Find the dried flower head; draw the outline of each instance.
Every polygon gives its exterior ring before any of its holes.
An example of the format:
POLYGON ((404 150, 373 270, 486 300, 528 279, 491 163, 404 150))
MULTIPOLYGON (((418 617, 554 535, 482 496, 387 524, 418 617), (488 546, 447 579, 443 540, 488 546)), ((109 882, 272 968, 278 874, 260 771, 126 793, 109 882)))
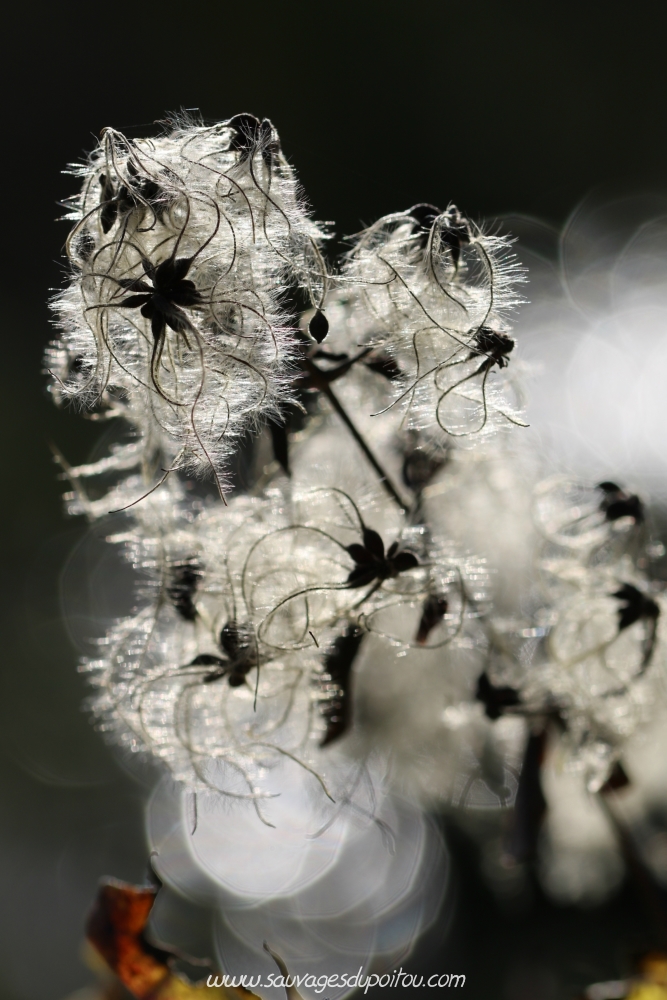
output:
POLYGON ((271 123, 241 115, 210 128, 187 116, 172 120, 157 139, 131 140, 109 128, 85 164, 73 170, 83 183, 68 216, 76 222, 67 244, 72 270, 70 284, 53 302, 61 334, 47 358, 57 399, 77 399, 88 408, 103 407, 134 425, 146 463, 159 456, 164 469, 181 469, 198 474, 212 469, 222 488, 227 458, 242 436, 264 415, 279 416, 281 403, 289 398, 295 343, 285 302, 288 290, 300 285, 315 304, 322 301, 327 277, 318 246, 322 234, 307 216, 291 169, 281 152, 278 136, 271 123))
POLYGON ((487 235, 451 205, 444 213, 431 205, 416 205, 404 212, 385 216, 358 236, 343 270, 344 287, 355 296, 356 324, 364 326, 363 342, 384 349, 402 372, 392 405, 404 404, 410 426, 460 438, 491 431, 506 422, 522 425, 520 417, 492 386, 492 372, 506 368, 515 343, 508 333, 507 315, 521 300, 514 286, 524 278, 505 237, 487 235))

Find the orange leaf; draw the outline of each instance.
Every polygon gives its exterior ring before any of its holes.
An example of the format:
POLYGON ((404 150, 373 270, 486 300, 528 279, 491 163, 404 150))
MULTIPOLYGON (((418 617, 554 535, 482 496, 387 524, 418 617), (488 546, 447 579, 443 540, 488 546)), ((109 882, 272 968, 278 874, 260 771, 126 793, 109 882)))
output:
POLYGON ((137 887, 110 878, 101 885, 92 911, 87 921, 86 932, 87 938, 126 987, 139 1000, 151 1000, 160 984, 171 976, 168 961, 172 957, 169 952, 151 945, 145 938, 145 929, 158 890, 151 887, 137 887))
POLYGON ((146 937, 147 924, 158 890, 152 887, 139 887, 113 879, 107 879, 102 883, 86 926, 87 939, 129 992, 139 1000, 200 1000, 205 996, 210 1000, 248 1000, 256 996, 243 988, 208 987, 206 983, 192 984, 171 970, 171 964, 176 955, 175 951, 151 944, 146 937))

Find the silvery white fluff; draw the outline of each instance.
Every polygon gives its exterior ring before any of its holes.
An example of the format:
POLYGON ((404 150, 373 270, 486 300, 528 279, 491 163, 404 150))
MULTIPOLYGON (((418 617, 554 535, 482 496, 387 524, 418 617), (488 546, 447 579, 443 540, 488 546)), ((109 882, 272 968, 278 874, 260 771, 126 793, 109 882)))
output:
MULTIPOLYGON (((451 670, 439 669, 439 659, 446 648, 465 659, 475 642, 477 609, 485 597, 483 567, 469 557, 464 559, 420 527, 401 524, 403 518, 376 498, 367 514, 341 489, 313 488, 301 493, 274 488, 261 499, 239 495, 225 507, 218 503, 188 504, 176 483, 166 484, 135 507, 130 527, 110 537, 142 577, 135 613, 117 622, 100 643, 100 656, 85 663, 97 689, 90 706, 113 738, 134 751, 149 752, 167 763, 174 776, 195 791, 216 787, 221 793, 252 798, 261 813, 255 790, 260 776, 284 756, 301 764, 327 796, 332 759, 317 748, 328 732, 318 704, 334 693, 322 673, 322 657, 350 627, 362 629, 390 658, 412 652, 421 690, 431 689, 425 670, 439 674, 443 697, 457 685, 451 670), (393 575, 378 577, 364 569, 365 544, 383 544, 377 529, 366 524, 365 516, 383 531, 388 556, 394 543, 393 575), (426 635, 418 635, 424 609, 448 592, 448 607, 434 619, 426 635)), ((475 679, 469 668, 460 684, 467 691, 475 679)))
POLYGON ((621 754, 626 738, 648 721, 661 699, 664 686, 664 599, 646 575, 653 547, 640 498, 625 491, 614 492, 612 483, 587 489, 561 475, 542 482, 535 491, 536 521, 543 540, 537 554, 542 588, 550 598, 549 619, 542 651, 523 684, 525 701, 557 708, 567 727, 567 739, 574 749, 575 762, 592 790, 601 788, 621 754))
MULTIPOLYGON (((479 606, 479 628, 467 670, 447 665, 447 693, 439 688, 436 670, 424 686, 414 682, 413 652, 399 649, 395 662, 368 641, 356 665, 357 697, 367 730, 377 741, 385 731, 396 752, 395 769, 409 786, 453 804, 488 807, 510 801, 516 788, 527 731, 546 726, 549 736, 541 780, 548 804, 538 861, 544 884, 556 897, 585 903, 601 899, 617 885, 623 868, 613 832, 597 795, 620 762, 631 777, 630 790, 620 793, 635 802, 633 821, 640 840, 647 837, 660 872, 659 835, 637 819, 648 800, 655 810, 657 797, 644 794, 644 773, 664 707, 664 598, 658 563, 664 551, 651 520, 647 483, 658 497, 664 494, 664 473, 647 459, 645 428, 638 441, 643 467, 634 462, 632 429, 637 423, 637 401, 643 410, 655 406, 656 390, 651 386, 662 344, 655 336, 661 308, 660 225, 656 221, 628 234, 628 246, 599 278, 603 288, 614 285, 618 300, 612 319, 602 313, 590 272, 599 273, 588 259, 587 291, 598 311, 574 313, 572 298, 558 299, 554 277, 539 259, 531 323, 520 322, 535 364, 544 358, 543 370, 534 373, 533 430, 504 444, 497 438, 468 452, 455 447, 440 453, 419 496, 420 513, 433 530, 486 557, 488 602, 479 606), (557 336, 562 338, 564 356, 573 354, 572 326, 596 326, 596 347, 585 366, 570 364, 568 385, 563 386, 557 336), (509 685, 520 703, 504 708, 496 721, 484 717, 474 684, 483 671, 496 686, 509 685), (587 412, 592 428, 605 437, 606 448, 595 465, 582 460, 586 423, 573 435, 567 424, 572 408, 596 401, 587 412), (600 338, 608 327, 618 352, 614 391, 596 368, 597 358, 609 362, 613 351, 600 338), (571 459, 579 475, 542 475, 558 464, 539 454, 541 445, 571 459), (627 401, 627 369, 640 365, 643 372, 642 400, 627 401), (645 505, 635 496, 631 483, 642 482, 645 505), (573 378, 587 383, 585 392, 572 392, 573 378), (639 356, 623 325, 639 337, 639 356), (609 433, 609 419, 618 433, 615 440, 609 433), (595 406, 606 408, 603 422, 595 406)), ((373 421, 359 416, 365 433, 391 461, 399 429, 373 430, 373 421)), ((354 329, 355 315, 351 295, 344 302, 346 330, 354 329)), ((570 271, 575 293, 583 281, 570 271)), ((339 388, 352 401, 352 384, 339 388)))
MULTIPOLYGON (((485 845, 491 878, 501 891, 513 863, 534 858, 545 889, 558 900, 590 905, 603 899, 619 885, 624 867, 606 800, 620 775, 630 774, 630 787, 617 795, 634 803, 630 815, 639 843, 664 878, 656 830, 646 829, 646 806, 655 810, 658 797, 647 786, 645 761, 659 747, 655 729, 664 723, 665 683, 665 603, 662 587, 652 579, 656 552, 649 512, 631 492, 611 493, 559 474, 537 484, 533 490, 532 587, 522 589, 520 603, 484 620, 489 644, 480 666, 500 699, 497 703, 478 686, 477 692, 492 719, 481 719, 470 699, 444 712, 448 725, 458 727, 460 759, 466 747, 469 778, 454 804, 485 808, 500 805, 519 788, 513 829, 485 845), (543 740, 539 770, 532 773, 527 733, 543 740), (524 798, 535 811, 527 833, 525 808, 519 801, 525 776, 524 798), (544 794, 546 808, 540 836, 539 800, 544 794)), ((487 819, 476 824, 479 836, 489 838, 487 819)), ((495 510, 500 525, 508 523, 508 512, 495 510)))
MULTIPOLYGON (((151 799, 147 819, 155 868, 166 885, 218 912, 216 938, 220 967, 229 973, 276 971, 262 946, 266 940, 294 974, 354 973, 405 958, 418 934, 434 917, 447 884, 440 839, 417 807, 392 796, 385 757, 372 747, 321 746, 328 722, 320 708, 339 693, 324 671, 314 635, 325 652, 348 625, 387 603, 412 607, 428 593, 430 567, 409 567, 406 582, 390 578, 373 594, 343 586, 356 565, 342 543, 361 536, 363 512, 337 490, 311 490, 295 495, 274 487, 263 498, 233 497, 226 508, 219 501, 191 502, 173 477, 124 516, 127 526, 110 537, 140 574, 135 613, 115 623, 100 643, 100 656, 85 662, 96 689, 89 704, 112 739, 128 750, 163 762, 171 774, 151 799), (230 648, 230 629, 241 641, 230 648)), ((387 531, 401 519, 376 503, 371 510, 387 531)), ((440 625, 440 642, 461 632, 461 622, 440 625)), ((256 991, 267 998, 285 995, 281 988, 256 991)), ((122 500, 122 488, 116 487, 113 503, 122 500)), ((123 488, 135 491, 131 477, 123 488)), ((331 989, 332 997, 348 991, 331 989)))
POLYGON ((133 424, 138 441, 116 456, 121 468, 141 464, 148 482, 159 469, 181 469, 193 474, 212 471, 223 488, 226 462, 240 438, 264 415, 278 415, 280 403, 289 398, 291 367, 295 345, 283 302, 288 289, 299 285, 320 305, 327 279, 318 247, 322 234, 307 215, 292 171, 281 152, 278 134, 270 123, 245 114, 209 127, 184 114, 167 125, 163 134, 156 139, 132 140, 109 128, 86 162, 72 171, 83 180, 68 217, 76 221, 67 244, 72 273, 69 286, 53 300, 61 337, 51 348, 46 362, 55 379, 51 389, 57 399, 74 399, 87 408, 101 407, 109 415, 121 416, 133 424))
MULTIPOLYGON (((617 764, 633 760, 660 719, 664 703, 664 597, 655 576, 662 551, 645 505, 638 508, 631 482, 650 483, 655 496, 664 495, 664 476, 648 458, 646 420, 641 420, 641 469, 634 460, 632 429, 638 427, 637 403, 642 412, 658 404, 653 379, 662 346, 655 333, 662 312, 661 225, 649 222, 633 233, 616 261, 600 263, 593 243, 579 275, 570 263, 577 255, 570 226, 563 249, 571 288, 565 295, 547 264, 535 254, 537 278, 528 320, 519 323, 535 368, 533 401, 528 410, 535 429, 513 436, 509 447, 500 446, 498 437, 465 452, 458 446, 432 453, 433 430, 423 426, 411 445, 397 424, 380 432, 366 416, 369 407, 353 406, 353 381, 340 384, 358 420, 396 475, 405 469, 410 446, 421 451, 429 475, 417 492, 419 512, 429 526, 465 550, 485 555, 489 573, 467 670, 448 664, 446 693, 435 670, 423 686, 414 680, 412 651, 398 648, 395 662, 368 640, 355 665, 358 711, 374 741, 386 734, 397 751, 394 766, 412 788, 455 804, 489 807, 510 801, 516 789, 527 732, 545 727, 549 734, 542 783, 548 806, 538 862, 545 886, 559 898, 582 901, 600 899, 617 885, 622 863, 596 790, 602 788, 617 764), (485 674, 497 688, 507 685, 519 702, 501 709, 497 720, 485 717, 474 680, 485 674), (576 349, 577 327, 589 341, 594 326, 595 342, 585 365, 571 363, 563 380, 563 363, 576 349), (601 338, 610 330, 618 360, 613 390, 599 372, 598 359, 608 368, 614 351, 601 338), (627 369, 640 366, 644 375, 641 397, 628 401, 627 369), (606 444, 594 462, 583 450, 588 425, 606 444), (575 465, 578 475, 543 476, 558 465, 550 453, 575 465), (616 306, 596 294, 599 287, 616 291, 616 306), (577 299, 583 285, 588 296, 588 310, 577 299), (573 379, 586 384, 582 391, 572 391, 573 379), (630 331, 638 338, 639 352, 634 351, 630 331), (580 410, 576 431, 571 413, 580 410)), ((384 345, 382 338, 370 339, 368 312, 357 313, 353 290, 345 289, 337 300, 350 346, 384 345)), ((634 769, 630 776, 641 790, 643 776, 634 769)))
POLYGON ((504 719, 528 716, 534 730, 551 717, 541 775, 547 809, 537 851, 540 876, 549 893, 564 901, 591 903, 606 897, 618 884, 624 869, 616 837, 608 822, 610 809, 625 820, 646 863, 664 881, 664 835, 658 817, 664 815, 662 752, 665 694, 663 546, 660 535, 665 486, 660 387, 666 298, 664 205, 642 199, 625 199, 606 205, 584 204, 569 222, 559 243, 547 229, 519 219, 510 222, 537 250, 522 249, 522 260, 530 262, 531 302, 521 314, 517 330, 533 370, 526 412, 545 473, 561 468, 522 494, 532 498, 534 593, 538 598, 532 651, 490 664, 489 676, 522 692, 523 707, 506 707, 504 719), (605 782, 620 764, 631 783, 612 794, 605 782), (559 250, 561 268, 553 266, 553 247, 559 250))
MULTIPOLYGON (((570 765, 579 769, 593 788, 600 787, 613 764, 660 713, 664 698, 664 601, 660 562, 664 551, 650 507, 665 496, 664 464, 655 430, 662 422, 656 408, 663 396, 658 383, 664 340, 662 325, 666 301, 664 205, 640 198, 627 198, 607 203, 585 202, 570 219, 559 241, 560 271, 555 271, 539 253, 528 253, 536 292, 519 323, 527 355, 535 369, 528 414, 540 444, 566 472, 548 476, 534 491, 534 521, 537 532, 536 564, 545 610, 541 623, 547 626, 544 663, 532 671, 530 694, 559 703, 569 719, 570 765), (649 602, 634 622, 619 630, 618 625, 625 602, 616 596, 627 583, 649 602)), ((544 230, 539 234, 542 245, 552 237, 544 230)), ((535 230, 526 232, 535 245, 535 230)))
POLYGON ((401 370, 392 404, 405 412, 406 425, 419 430, 426 429, 441 441, 489 433, 506 424, 523 425, 514 404, 504 399, 495 382, 495 368, 505 369, 514 346, 508 320, 512 311, 522 300, 515 286, 525 278, 505 237, 487 234, 464 217, 453 204, 445 212, 424 203, 384 217, 357 236, 342 271, 342 286, 353 313, 357 344, 384 348, 395 360, 401 370))
MULTIPOLYGON (((544 794, 547 806, 541 838, 533 820, 532 848, 517 851, 520 861, 536 849, 538 869, 545 888, 558 899, 582 903, 598 902, 618 885, 624 867, 603 799, 619 770, 663 712, 665 690, 664 597, 648 575, 653 547, 646 509, 637 496, 625 490, 585 486, 567 476, 557 474, 537 484, 533 491, 535 589, 532 597, 533 617, 491 621, 496 637, 485 670, 495 687, 514 696, 496 710, 506 718, 526 719, 532 733, 544 740, 538 779, 542 793, 533 777, 530 795, 544 794)), ((502 848, 511 856, 517 849, 509 836, 502 848)))
MULTIPOLYGON (((523 275, 505 237, 486 234, 451 205, 444 213, 426 204, 385 217, 357 237, 335 280, 328 277, 317 246, 321 234, 305 214, 272 125, 244 115, 210 128, 185 120, 157 140, 131 142, 109 130, 86 167, 69 248, 77 274, 57 302, 64 330, 49 359, 55 396, 102 404, 132 435, 99 461, 69 469, 69 509, 95 520, 125 510, 108 534, 138 576, 134 608, 105 631, 96 656, 83 664, 94 686, 89 706, 113 743, 158 763, 166 776, 147 809, 149 836, 160 877, 177 891, 218 910, 218 961, 227 972, 271 967, 264 940, 296 971, 364 969, 403 954, 434 913, 443 883, 433 876, 440 850, 420 811, 432 804, 466 810, 504 810, 523 795, 522 757, 548 733, 542 785, 550 804, 539 862, 546 885, 565 898, 600 896, 621 871, 594 798, 664 703, 664 597, 651 578, 658 551, 647 510, 622 477, 558 476, 517 411, 521 396, 509 319, 523 275), (188 478, 209 468, 228 491, 227 504, 188 478), (590 804, 594 821, 566 824, 574 801, 590 804), (589 874, 590 892, 566 858, 566 848, 589 874)), ((556 281, 538 268, 533 318, 554 305, 556 281)), ((534 359, 540 354, 536 331, 525 330, 534 359)))

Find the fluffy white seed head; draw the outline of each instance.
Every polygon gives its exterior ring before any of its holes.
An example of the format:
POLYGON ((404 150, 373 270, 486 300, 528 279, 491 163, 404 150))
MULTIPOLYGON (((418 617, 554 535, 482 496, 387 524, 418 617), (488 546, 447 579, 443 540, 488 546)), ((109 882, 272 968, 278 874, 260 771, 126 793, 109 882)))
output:
POLYGON ((48 354, 47 365, 54 375, 53 393, 59 398, 79 400, 83 406, 109 408, 131 422, 148 456, 160 455, 164 468, 179 468, 198 474, 212 469, 222 484, 226 460, 241 436, 264 415, 278 415, 280 404, 289 397, 294 341, 285 300, 290 289, 301 285, 316 305, 323 296, 327 278, 317 244, 322 234, 307 216, 292 171, 281 153, 277 134, 271 124, 242 115, 210 128, 184 117, 155 139, 131 140, 109 128, 84 166, 75 169, 83 184, 68 216, 76 222, 67 245, 73 273, 68 287, 53 300, 61 336, 48 354))
POLYGON ((509 335, 508 314, 521 300, 514 286, 523 279, 506 238, 483 233, 451 205, 445 212, 422 204, 405 212, 386 216, 359 235, 342 272, 345 295, 354 296, 355 324, 363 342, 380 346, 391 354, 402 372, 393 403, 405 411, 409 427, 430 431, 437 437, 475 437, 509 423, 522 424, 514 406, 501 397, 495 385, 495 369, 505 369, 515 343, 509 335))

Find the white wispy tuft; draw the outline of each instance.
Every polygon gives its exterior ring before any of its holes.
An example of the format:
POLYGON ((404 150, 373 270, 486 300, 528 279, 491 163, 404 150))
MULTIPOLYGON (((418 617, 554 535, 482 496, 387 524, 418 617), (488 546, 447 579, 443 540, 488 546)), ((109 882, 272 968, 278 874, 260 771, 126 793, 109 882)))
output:
POLYGON ((56 399, 76 399, 82 406, 125 418, 134 426, 144 470, 154 474, 158 466, 199 475, 212 471, 223 489, 227 460, 242 436, 266 416, 279 417, 281 404, 289 399, 295 342, 286 301, 298 287, 317 305, 327 284, 319 245, 323 235, 308 216, 293 173, 281 151, 277 132, 268 120, 260 122, 251 115, 240 115, 210 128, 185 115, 172 121, 157 139, 132 140, 109 128, 84 165, 72 169, 83 183, 67 217, 76 222, 66 245, 72 271, 69 286, 52 301, 61 335, 46 358, 56 399))
POLYGON ((510 423, 522 425, 522 417, 496 386, 496 370, 506 370, 515 344, 510 334, 509 316, 522 299, 516 287, 525 279, 507 237, 488 234, 464 217, 453 204, 445 212, 425 204, 384 217, 357 236, 342 271, 343 287, 348 295, 353 295, 357 326, 364 327, 361 342, 380 346, 392 356, 402 371, 392 405, 407 411, 408 426, 458 439, 489 432, 510 423))

